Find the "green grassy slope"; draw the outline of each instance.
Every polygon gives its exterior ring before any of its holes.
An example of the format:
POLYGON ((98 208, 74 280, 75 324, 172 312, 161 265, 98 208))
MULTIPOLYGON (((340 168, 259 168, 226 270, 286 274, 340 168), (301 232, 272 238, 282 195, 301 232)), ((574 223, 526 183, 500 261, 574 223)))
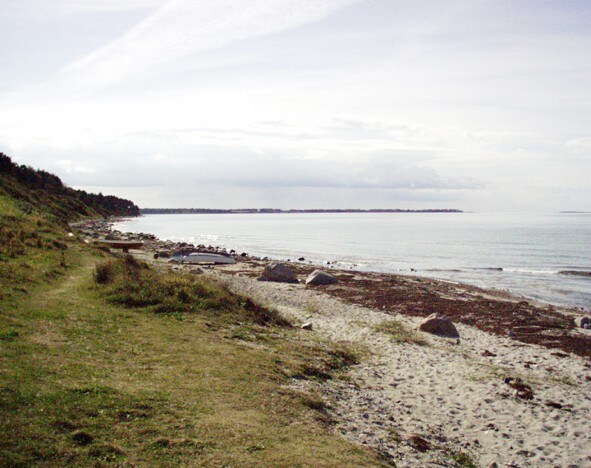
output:
POLYGON ((144 307, 128 308, 105 298, 104 287, 93 282, 93 273, 99 254, 72 247, 66 270, 57 279, 29 289, 29 293, 2 306, 0 328, 2 372, 0 378, 0 465, 41 463, 59 465, 67 463, 90 465, 97 461, 125 462, 137 464, 250 465, 346 466, 380 464, 374 455, 331 435, 321 402, 313 395, 299 393, 285 387, 292 376, 329 375, 341 364, 333 347, 308 340, 301 331, 279 326, 263 326, 228 313, 216 320, 216 308, 204 313, 157 313, 144 307))
POLYGON ((375 453, 352 445, 332 433, 323 403, 315 395, 298 392, 287 387, 292 378, 339 378, 344 366, 355 359, 350 351, 314 340, 313 335, 291 327, 275 313, 230 292, 222 286, 195 278, 154 271, 137 262, 94 249, 68 233, 54 208, 47 209, 30 198, 26 203, 3 192, 0 197, 0 466, 118 465, 267 466, 376 466, 383 464, 375 453))
POLYGON ((64 185, 58 177, 43 170, 36 170, 31 167, 14 163, 7 155, 0 153, 0 195, 4 195, 18 201, 24 212, 29 214, 41 212, 54 221, 64 223, 83 216, 135 216, 139 214, 139 208, 131 201, 112 196, 105 196, 101 194, 93 194, 80 190, 75 190, 64 185))

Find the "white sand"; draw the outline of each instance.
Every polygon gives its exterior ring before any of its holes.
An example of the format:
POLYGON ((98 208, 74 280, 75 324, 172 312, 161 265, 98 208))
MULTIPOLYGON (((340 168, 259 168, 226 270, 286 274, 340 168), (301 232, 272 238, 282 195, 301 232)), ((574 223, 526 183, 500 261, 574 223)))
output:
POLYGON ((313 322, 313 330, 300 333, 314 333, 324 338, 364 346, 369 352, 362 362, 349 370, 350 379, 337 379, 326 382, 294 381, 294 386, 317 391, 326 399, 335 423, 334 430, 353 442, 370 446, 388 455, 399 466, 455 466, 448 454, 461 451, 470 456, 478 466, 488 466, 495 461, 500 466, 591 466, 591 364, 576 356, 561 357, 554 351, 486 333, 468 326, 458 325, 462 343, 423 334, 429 345, 397 344, 388 336, 373 329, 377 323, 395 319, 415 329, 419 319, 389 315, 382 312, 344 303, 317 290, 308 289, 304 286, 262 282, 247 277, 229 276, 214 270, 208 274, 222 277, 235 291, 251 296, 277 309, 296 323, 313 322), (534 389, 534 400, 526 401, 515 397, 515 390, 504 382, 505 377, 520 377, 534 389), (412 438, 415 434, 429 442, 432 448, 422 453, 413 447, 412 438), (546 406, 547 400, 564 405, 561 410, 546 406), (494 353, 495 357, 483 357, 484 350, 494 353))

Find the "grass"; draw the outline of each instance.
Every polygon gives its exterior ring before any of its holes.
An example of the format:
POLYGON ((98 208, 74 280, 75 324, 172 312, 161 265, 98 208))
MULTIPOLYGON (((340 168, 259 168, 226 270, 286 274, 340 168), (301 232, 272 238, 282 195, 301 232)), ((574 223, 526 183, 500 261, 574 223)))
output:
POLYGON ((552 381, 564 386, 569 387, 576 387, 578 384, 574 379, 570 377, 565 375, 553 374, 550 378, 552 381))
MULTIPOLYGON (((20 218, 16 227, 65 244, 65 249, 26 244, 23 253, 1 259, 0 323, 0 466, 51 465, 132 465, 267 466, 382 466, 378 454, 343 440, 329 430, 324 403, 318 397, 295 392, 287 387, 292 378, 319 379, 331 378, 358 360, 357 354, 346 347, 316 341, 312 336, 291 327, 279 314, 199 277, 159 273, 128 257, 115 259, 65 237, 65 232, 32 218, 20 218)), ((16 210, 8 216, 20 217, 17 205, 6 202, 16 210)))
POLYGON ((319 305, 315 302, 309 302, 305 307, 306 312, 310 314, 316 314, 320 312, 320 309, 319 305))
POLYGON ((478 466, 474 460, 471 455, 461 450, 452 451, 448 454, 449 458, 455 462, 456 466, 464 468, 477 468, 478 466))
POLYGON ((303 379, 326 380, 336 377, 340 377, 340 372, 347 369, 348 367, 359 363, 361 354, 358 350, 353 349, 348 343, 340 342, 322 342, 317 340, 313 340, 306 343, 301 341, 300 344, 305 353, 299 356, 304 358, 296 367, 294 372, 289 376, 296 379, 303 379))
POLYGON ((110 302, 130 308, 143 308, 158 313, 170 314, 187 313, 196 313, 219 320, 239 322, 245 321, 264 326, 273 325, 291 328, 291 324, 276 311, 256 304, 251 299, 233 294, 225 285, 188 274, 158 271, 131 256, 127 255, 119 259, 111 259, 97 264, 93 273, 94 281, 103 287, 110 302))
POLYGON ((158 272, 130 257, 116 258, 67 236, 67 226, 31 200, 21 203, 0 190, 0 466, 61 465, 99 466, 103 465, 284 466, 383 466, 378 454, 343 440, 331 432, 327 408, 320 397, 289 389, 292 379, 328 379, 341 375, 346 367, 358 361, 358 354, 344 346, 318 341, 313 335, 292 327, 277 312, 231 292, 225 286, 196 276, 158 272))
POLYGON ((411 344, 421 346, 428 346, 428 341, 414 330, 410 329, 397 320, 388 320, 378 324, 374 327, 375 331, 383 333, 389 336, 392 340, 394 342, 398 344, 411 344))
POLYGON ((17 201, 5 195, 0 194, 0 279, 1 283, 0 294, 0 300, 6 301, 17 295, 25 294, 30 287, 52 279, 63 273, 70 256, 69 248, 72 243, 67 237, 65 231, 61 228, 53 225, 42 216, 38 214, 26 214, 17 201))
POLYGON ((493 380, 500 380, 506 376, 515 374, 515 371, 505 366, 503 366, 475 361, 469 354, 466 357, 471 364, 469 372, 464 377, 466 380, 474 382, 487 382, 493 380))

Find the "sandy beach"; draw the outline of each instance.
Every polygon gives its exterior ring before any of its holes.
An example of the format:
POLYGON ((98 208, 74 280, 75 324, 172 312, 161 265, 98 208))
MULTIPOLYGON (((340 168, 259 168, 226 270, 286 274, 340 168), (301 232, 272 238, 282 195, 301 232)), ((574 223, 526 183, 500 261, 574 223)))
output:
MULTIPOLYGON (((591 416, 591 336, 588 331, 574 328, 573 317, 582 311, 538 304, 495 291, 421 278, 371 273, 332 271, 339 280, 337 285, 310 287, 302 283, 315 266, 303 264, 291 264, 300 281, 297 285, 256 281, 267 262, 239 256, 237 264, 199 268, 206 274, 225 282, 231 288, 278 310, 296 325, 311 323, 313 329, 300 332, 316 334, 321 339, 343 342, 363 351, 361 363, 351 367, 346 378, 325 381, 295 380, 289 385, 317 392, 327 403, 331 429, 353 442, 372 447, 398 466, 475 466, 591 466, 591 434, 588 429, 591 416), (444 313, 453 320, 461 336, 460 340, 443 338, 415 331, 421 320, 434 312, 444 313), (387 332, 389 322, 404 333, 396 337, 387 332)), ((197 270, 198 266, 174 265, 161 258, 154 260, 154 252, 171 246, 147 237, 144 248, 130 253, 165 268, 197 270)), ((104 235, 104 224, 84 228, 104 235)))
POLYGON ((586 359, 561 353, 536 345, 527 345, 464 325, 458 325, 461 342, 420 333, 427 345, 397 343, 385 334, 374 331, 383 322, 397 320, 410 329, 415 329, 421 319, 350 304, 318 290, 311 290, 302 285, 291 285, 263 282, 237 275, 228 279, 227 273, 217 272, 235 289, 276 307, 286 316, 299 323, 313 322, 313 332, 331 340, 343 341, 367 348, 367 359, 351 369, 351 381, 332 381, 322 384, 300 381, 293 385, 315 385, 330 405, 335 430, 351 440, 374 447, 395 461, 398 466, 439 466, 449 463, 444 451, 467 452, 481 467, 496 463, 501 466, 589 466, 591 462, 589 419, 591 415, 591 367, 586 359), (534 396, 531 401, 516 397, 516 390, 504 381, 512 377, 521 379, 531 387, 534 396))

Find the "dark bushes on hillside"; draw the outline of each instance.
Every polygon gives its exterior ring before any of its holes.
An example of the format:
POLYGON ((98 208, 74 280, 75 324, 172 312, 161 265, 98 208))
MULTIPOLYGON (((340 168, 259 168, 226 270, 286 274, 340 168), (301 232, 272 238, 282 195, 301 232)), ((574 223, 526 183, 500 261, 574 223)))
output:
POLYGON ((132 201, 112 196, 106 196, 101 193, 97 194, 88 193, 82 190, 75 190, 64 185, 59 177, 43 170, 37 170, 29 166, 16 164, 6 155, 0 152, 0 188, 10 195, 31 207, 48 211, 62 221, 69 221, 80 216, 89 216, 98 214, 102 216, 139 216, 139 209, 132 201))
POLYGON ((193 275, 168 272, 164 274, 151 268, 146 264, 128 255, 122 258, 109 260, 96 265, 94 272, 94 281, 103 287, 110 302, 123 305, 130 308, 145 307, 157 313, 198 313, 253 322, 261 326, 274 325, 287 327, 292 326, 279 313, 256 304, 252 300, 233 293, 217 282, 193 275))

